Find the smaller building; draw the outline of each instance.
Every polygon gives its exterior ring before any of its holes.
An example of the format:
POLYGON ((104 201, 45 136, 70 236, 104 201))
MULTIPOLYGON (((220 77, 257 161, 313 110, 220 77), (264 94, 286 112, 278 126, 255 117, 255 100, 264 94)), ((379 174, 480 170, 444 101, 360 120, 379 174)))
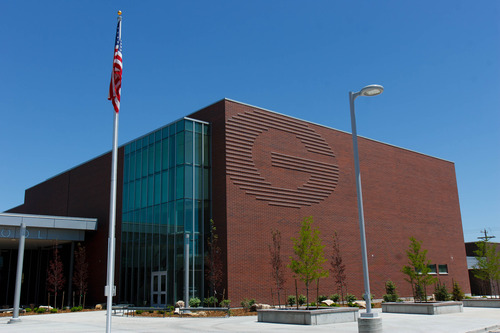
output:
MULTIPOLYGON (((465 244, 467 260, 471 291, 471 295, 493 295, 498 293, 500 289, 499 288, 500 281, 488 281, 479 279, 475 274, 477 271, 477 258, 476 260, 477 255, 476 251, 479 249, 477 243, 478 242, 467 242, 465 244)), ((496 246, 497 252, 500 252, 500 243, 488 242, 496 246)))

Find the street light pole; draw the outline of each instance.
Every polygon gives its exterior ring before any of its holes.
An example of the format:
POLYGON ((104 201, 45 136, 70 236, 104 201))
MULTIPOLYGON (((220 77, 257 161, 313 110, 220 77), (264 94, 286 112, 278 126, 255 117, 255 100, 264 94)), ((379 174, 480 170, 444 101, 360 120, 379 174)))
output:
POLYGON ((362 196, 361 179, 359 161, 358 147, 356 125, 354 102, 357 97, 362 96, 375 96, 381 94, 383 91, 383 87, 379 85, 372 85, 364 87, 360 92, 349 92, 350 109, 352 133, 353 145, 353 152, 355 164, 355 172, 357 192, 358 209, 360 233, 362 258, 364 282, 364 287, 365 291, 364 298, 366 302, 366 313, 362 313, 360 317, 376 317, 378 313, 373 313, 371 307, 371 297, 369 279, 369 275, 367 255, 366 244, 365 227, 362 196))

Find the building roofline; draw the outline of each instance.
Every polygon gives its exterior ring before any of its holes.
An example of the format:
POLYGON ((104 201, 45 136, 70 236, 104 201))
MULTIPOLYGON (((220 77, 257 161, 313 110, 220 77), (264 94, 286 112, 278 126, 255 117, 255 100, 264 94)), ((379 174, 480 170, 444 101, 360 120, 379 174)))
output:
MULTIPOLYGON (((254 108, 256 108, 276 114, 287 117, 297 120, 328 129, 333 130, 351 135, 351 133, 346 131, 341 130, 321 124, 312 122, 292 116, 271 110, 253 105, 241 102, 227 98, 224 98, 223 100, 254 108)), ((454 162, 449 160, 434 156, 406 148, 398 146, 377 140, 362 136, 358 135, 358 137, 371 141, 389 146, 400 149, 410 152, 429 157, 450 163, 454 164, 454 162)), ((219 102, 218 100, 217 102, 209 105, 210 106, 219 102)))

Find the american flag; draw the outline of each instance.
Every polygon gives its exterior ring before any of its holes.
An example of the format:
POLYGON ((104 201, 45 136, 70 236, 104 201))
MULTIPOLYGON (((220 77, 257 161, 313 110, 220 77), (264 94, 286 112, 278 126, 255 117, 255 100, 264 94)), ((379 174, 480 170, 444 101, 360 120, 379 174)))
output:
POLYGON ((110 85, 109 91, 108 100, 111 100, 114 107, 116 113, 118 113, 120 108, 121 87, 122 75, 122 51, 121 28, 121 17, 119 17, 116 33, 116 37, 114 53, 113 67, 110 85))

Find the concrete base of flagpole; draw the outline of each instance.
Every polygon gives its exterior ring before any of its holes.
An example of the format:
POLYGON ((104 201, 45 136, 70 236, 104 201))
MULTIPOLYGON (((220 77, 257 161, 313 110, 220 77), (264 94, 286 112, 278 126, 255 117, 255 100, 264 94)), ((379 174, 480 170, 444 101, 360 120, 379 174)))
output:
POLYGON ((359 317, 358 320, 358 332, 361 333, 379 333, 383 332, 382 327, 382 318, 380 317, 359 317))
POLYGON ((11 318, 8 322, 8 324, 19 323, 21 322, 21 319, 19 318, 11 318))

